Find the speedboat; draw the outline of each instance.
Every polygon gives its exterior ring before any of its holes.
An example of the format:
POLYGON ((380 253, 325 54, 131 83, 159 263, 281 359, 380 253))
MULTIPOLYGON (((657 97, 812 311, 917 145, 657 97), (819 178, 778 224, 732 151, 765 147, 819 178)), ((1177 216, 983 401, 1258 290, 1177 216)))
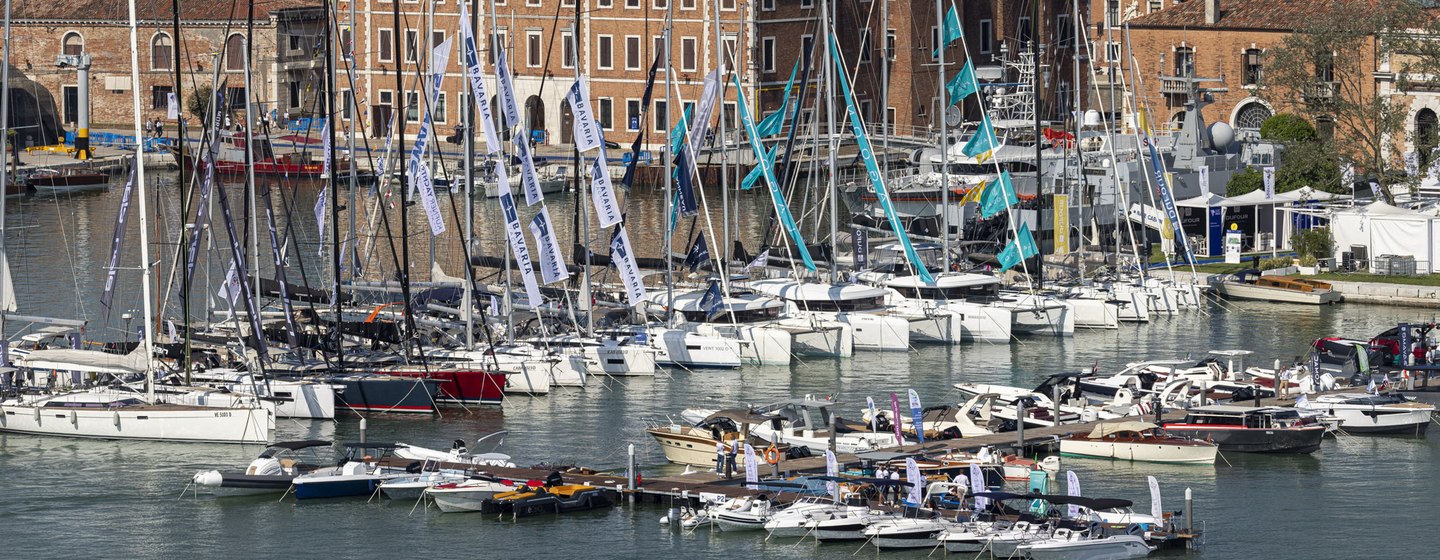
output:
MULTIPOLYGON (((710 414, 692 425, 684 425, 677 423, 653 426, 646 429, 646 433, 655 439, 670 462, 700 467, 716 467, 719 471, 724 467, 719 462, 720 449, 728 458, 738 454, 738 447, 749 441, 749 426, 773 420, 774 416, 757 413, 752 409, 722 409, 710 414)), ((777 445, 777 451, 783 453, 784 449, 777 445)), ((756 438, 753 443, 758 443, 760 439, 756 438)), ((742 463, 736 468, 744 468, 742 463)))
POLYGON ((1088 435, 1082 434, 1074 435, 1060 439, 1060 452, 1062 456, 1081 457, 1169 463, 1214 464, 1219 448, 1213 443, 1166 435, 1155 424, 1139 421, 1121 421, 1097 424, 1088 435))
POLYGON ((345 443, 346 456, 339 466, 323 468, 295 477, 292 483, 295 497, 299 500, 356 496, 366 496, 374 493, 380 483, 388 479, 416 473, 408 473, 403 470, 384 466, 379 462, 397 446, 392 443, 345 443), (380 454, 370 455, 371 450, 380 454))
POLYGON ((927 548, 937 547, 937 538, 944 532, 954 526, 951 522, 936 518, 914 518, 906 517, 888 519, 874 523, 865 529, 863 533, 879 550, 889 550, 927 548))
POLYGON ((1278 303, 1293 303, 1315 305, 1322 305, 1343 302, 1343 296, 1338 292, 1334 291, 1331 284, 1321 281, 1283 276, 1263 276, 1257 269, 1246 269, 1227 277, 1220 278, 1213 282, 1212 286, 1216 293, 1226 298, 1264 301, 1278 303))
POLYGON ((1086 532, 1060 528, 1051 537, 1019 545, 1016 552, 1019 556, 1035 560, 1122 560, 1146 557, 1157 548, 1147 543, 1143 536, 1126 534, 1096 537, 1086 532))
POLYGON ((256 459, 252 460, 243 472, 228 472, 217 470, 201 471, 191 478, 192 487, 197 493, 202 492, 225 496, 284 492, 290 488, 293 480, 297 476, 317 469, 322 464, 328 464, 329 460, 318 457, 315 450, 331 447, 331 442, 315 440, 277 442, 265 448, 256 459))
POLYGON ((466 480, 465 476, 457 473, 440 470, 433 464, 427 464, 422 470, 422 474, 397 477, 385 480, 378 485, 381 494, 387 498, 395 500, 415 500, 422 496, 427 489, 437 485, 458 483, 466 480))
MULTIPOLYGON (((777 445, 803 446, 818 450, 828 448, 831 442, 832 408, 835 402, 808 397, 786 401, 756 409, 760 413, 779 417, 779 421, 764 422, 750 426, 750 433, 754 436, 777 445)), ((856 453, 904 444, 892 433, 877 433, 868 431, 868 426, 854 425, 835 419, 836 431, 833 437, 836 453, 856 453)))
MULTIPOLYGON (((827 497, 803 497, 783 509, 772 514, 763 527, 771 537, 806 537, 814 530, 814 520, 831 518, 837 512, 851 510, 852 506, 837 502, 827 497)), ((869 510, 863 507, 858 509, 869 510)))
POLYGON ((492 498, 497 494, 514 490, 513 485, 488 477, 473 476, 460 481, 438 483, 424 490, 425 495, 429 496, 441 511, 446 513, 461 512, 475 512, 482 511, 484 502, 492 498))
POLYGON ((1313 453, 1320 448, 1322 438, 1327 430, 1325 426, 1312 418, 1302 417, 1298 411, 1292 408, 1266 407, 1251 407, 1232 405, 1212 405, 1190 409, 1182 422, 1164 424, 1165 432, 1215 442, 1221 451, 1268 453, 1313 453))
POLYGON ((1374 394, 1345 393, 1320 396, 1314 399, 1296 403, 1296 407, 1321 412, 1340 420, 1339 428, 1348 433, 1423 435, 1432 421, 1432 415, 1437 408, 1433 405, 1416 402, 1396 393, 1374 394))
POLYGON ((847 510, 837 511, 828 517, 812 519, 808 527, 813 533, 817 541, 822 543, 831 542, 850 542, 867 540, 865 532, 870 526, 897 517, 892 514, 874 510, 852 508, 847 510))
POLYGON ((721 530, 729 532, 759 530, 764 528, 772 513, 772 504, 765 493, 757 496, 746 496, 733 498, 711 506, 708 510, 708 514, 714 525, 718 526, 721 530))

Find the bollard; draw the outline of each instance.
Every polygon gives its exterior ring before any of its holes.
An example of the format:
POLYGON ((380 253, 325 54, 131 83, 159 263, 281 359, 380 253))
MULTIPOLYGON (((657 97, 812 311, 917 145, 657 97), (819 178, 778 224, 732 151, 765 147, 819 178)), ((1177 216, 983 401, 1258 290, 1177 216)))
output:
POLYGON ((630 490, 636 490, 636 485, 635 474, 636 470, 635 457, 635 447, 633 443, 628 445, 628 454, 626 474, 627 484, 627 488, 630 490))
POLYGON ((1185 493, 1185 506, 1186 528, 1187 534, 1193 537, 1194 533, 1193 528, 1193 502, 1192 491, 1190 488, 1186 488, 1185 493))
POLYGON ((359 440, 362 444, 366 443, 366 439, 367 423, 366 419, 362 417, 360 420, 359 429, 359 440))
POLYGON ((1025 438, 1024 434, 1025 430, 1026 402, 1025 398, 1016 399, 1017 421, 1017 455, 1024 457, 1025 438))
POLYGON ((1062 425, 1063 423, 1061 416, 1060 404, 1060 387, 1057 385, 1052 387, 1052 414, 1055 425, 1062 425))

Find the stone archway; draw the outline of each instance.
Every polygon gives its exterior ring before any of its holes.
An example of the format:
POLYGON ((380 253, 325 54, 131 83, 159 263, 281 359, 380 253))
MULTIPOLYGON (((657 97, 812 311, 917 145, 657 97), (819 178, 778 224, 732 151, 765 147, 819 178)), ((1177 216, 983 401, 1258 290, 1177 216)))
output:
POLYGON ((532 139, 534 131, 545 131, 545 110, 544 101, 538 96, 531 95, 525 102, 524 111, 525 129, 532 134, 532 139))
POLYGON ((1429 108, 1425 108, 1418 111, 1414 119, 1413 142, 1418 158, 1420 169, 1428 169, 1432 159, 1432 152, 1440 143, 1437 139, 1437 134, 1440 134, 1440 122, 1435 111, 1429 108))

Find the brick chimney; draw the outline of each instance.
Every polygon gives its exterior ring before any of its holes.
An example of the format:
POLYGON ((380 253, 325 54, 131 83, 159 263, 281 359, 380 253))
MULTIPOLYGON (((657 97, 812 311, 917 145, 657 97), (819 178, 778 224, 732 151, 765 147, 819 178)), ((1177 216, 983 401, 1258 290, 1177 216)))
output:
POLYGON ((1208 25, 1213 25, 1217 24, 1221 14, 1220 9, 1220 0, 1203 0, 1205 3, 1205 23, 1208 25))

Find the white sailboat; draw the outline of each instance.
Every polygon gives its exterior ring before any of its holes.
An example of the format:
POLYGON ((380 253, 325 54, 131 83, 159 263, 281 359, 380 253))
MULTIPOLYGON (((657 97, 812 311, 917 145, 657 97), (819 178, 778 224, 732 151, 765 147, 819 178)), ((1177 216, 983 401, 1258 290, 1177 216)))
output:
MULTIPOLYGON (((63 356, 63 363, 98 369, 112 366, 144 372, 147 390, 144 395, 101 388, 18 395, 0 402, 0 431, 17 433, 66 437, 224 443, 262 443, 268 441, 274 425, 273 414, 261 406, 231 407, 214 407, 158 402, 154 391, 153 334, 147 327, 137 354, 122 357, 78 350, 72 355, 63 356)), ((148 216, 144 166, 136 165, 134 170, 139 208, 140 253, 145 326, 156 324, 152 304, 148 216)), ((135 1, 129 0, 132 82, 140 84, 135 1)), ((141 137, 139 88, 134 88, 132 98, 135 117, 135 135, 141 137)), ((9 27, 7 3, 6 40, 6 75, 0 81, 8 85, 9 27)), ((8 95, 0 95, 6 105, 0 112, 0 121, 8 128, 8 95)), ((13 302, 12 284, 5 282, 6 295, 0 301, 13 302)), ((135 162, 143 161, 142 146, 136 146, 135 162)), ((5 150, 6 135, 0 130, 0 154, 5 150)), ((4 246, 0 244, 0 261, 4 260, 4 246)))

